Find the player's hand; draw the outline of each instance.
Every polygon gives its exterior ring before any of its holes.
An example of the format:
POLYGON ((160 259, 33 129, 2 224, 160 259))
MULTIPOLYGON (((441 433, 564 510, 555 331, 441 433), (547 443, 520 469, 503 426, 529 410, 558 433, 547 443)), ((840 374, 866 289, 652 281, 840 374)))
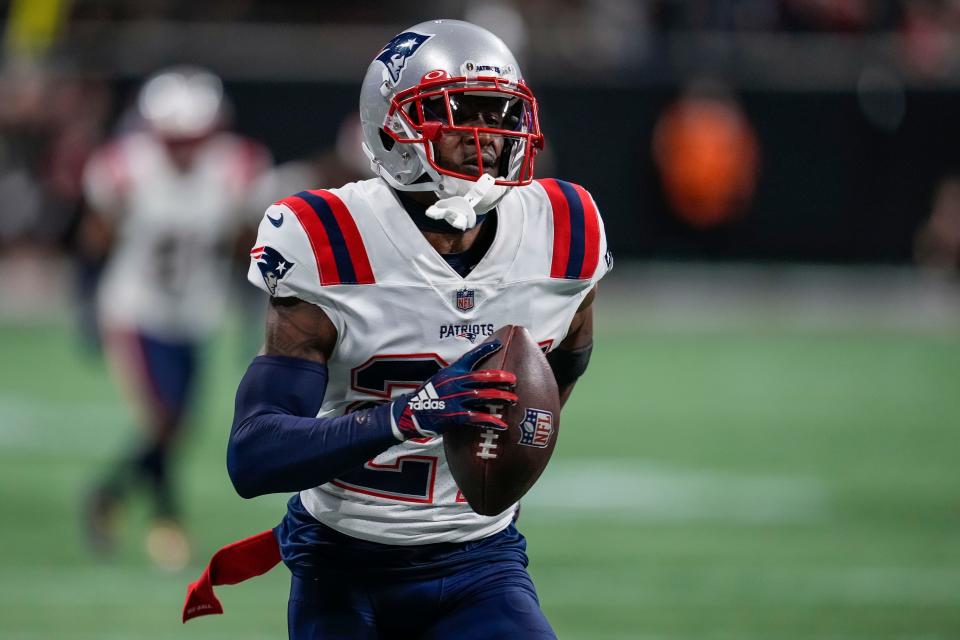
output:
POLYGON ((513 373, 502 370, 474 370, 480 361, 502 348, 500 341, 493 341, 476 346, 452 364, 433 375, 417 392, 395 398, 392 404, 392 413, 395 424, 405 439, 438 436, 449 428, 461 425, 472 425, 499 430, 507 429, 506 423, 495 414, 505 407, 516 403, 518 399, 513 390, 517 379, 513 373))

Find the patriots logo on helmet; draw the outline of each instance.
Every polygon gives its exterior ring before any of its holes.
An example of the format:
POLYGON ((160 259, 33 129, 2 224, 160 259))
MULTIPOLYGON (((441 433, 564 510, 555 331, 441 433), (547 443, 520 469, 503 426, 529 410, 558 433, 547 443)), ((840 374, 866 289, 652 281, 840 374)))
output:
POLYGON ((276 295, 276 291, 279 281, 285 277, 295 265, 294 263, 283 256, 274 248, 267 246, 260 246, 251 250, 250 256, 256 263, 269 290, 271 295, 276 295))
POLYGON ((424 35, 409 31, 398 35, 385 45, 382 51, 374 58, 384 64, 386 70, 384 80, 389 74, 389 78, 395 85, 399 80, 402 72, 406 65, 407 59, 413 55, 432 35, 424 35))

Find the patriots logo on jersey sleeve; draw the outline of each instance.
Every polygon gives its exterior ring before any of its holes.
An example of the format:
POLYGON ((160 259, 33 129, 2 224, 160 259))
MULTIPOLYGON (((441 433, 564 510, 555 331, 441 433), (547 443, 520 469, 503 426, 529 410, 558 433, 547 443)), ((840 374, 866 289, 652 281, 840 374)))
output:
POLYGON ((279 282, 291 271, 295 264, 281 255, 279 251, 271 247, 264 245, 251 250, 250 256, 256 263, 269 290, 271 295, 276 295, 276 290, 279 282))
POLYGON ((412 32, 404 32, 393 38, 383 49, 375 59, 384 64, 385 68, 385 81, 388 77, 394 84, 398 82, 407 61, 432 35, 425 35, 412 32))

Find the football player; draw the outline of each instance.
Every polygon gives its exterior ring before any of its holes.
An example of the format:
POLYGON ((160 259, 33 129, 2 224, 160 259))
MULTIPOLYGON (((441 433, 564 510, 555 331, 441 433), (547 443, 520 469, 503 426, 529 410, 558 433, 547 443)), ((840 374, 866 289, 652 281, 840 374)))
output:
POLYGON ((441 436, 453 429, 504 428, 499 409, 516 401, 511 372, 479 369, 479 363, 502 345, 483 340, 506 323, 525 326, 546 350, 565 401, 588 362, 592 343, 592 307, 595 285, 608 269, 605 236, 595 203, 583 187, 558 180, 533 181, 534 157, 543 144, 535 99, 508 48, 490 32, 462 21, 436 20, 413 26, 387 43, 370 65, 359 96, 364 148, 378 177, 328 190, 303 191, 268 208, 252 256, 249 279, 271 295, 265 345, 240 382, 228 451, 228 472, 241 497, 295 491, 282 522, 275 529, 222 550, 191 589, 183 617, 221 611, 210 587, 258 574, 281 558, 293 573, 288 616, 290 638, 554 638, 526 569, 525 540, 515 526, 517 505, 493 517, 475 514, 460 494, 447 466, 441 436))
POLYGON ((95 548, 108 551, 114 544, 116 510, 132 488, 142 485, 151 495, 155 520, 147 539, 148 552, 157 565, 174 570, 186 565, 189 548, 181 527, 181 509, 171 477, 171 456, 195 384, 199 345, 220 325, 230 278, 231 244, 246 227, 250 242, 254 224, 244 212, 250 186, 268 166, 267 151, 250 141, 222 130, 224 103, 221 81, 215 75, 197 68, 181 67, 162 71, 147 81, 138 96, 138 113, 145 127, 113 140, 95 154, 85 168, 84 185, 89 211, 82 233, 87 253, 110 256, 98 293, 98 316, 111 369, 135 406, 142 427, 133 451, 122 458, 97 485, 86 507, 86 529, 95 548))

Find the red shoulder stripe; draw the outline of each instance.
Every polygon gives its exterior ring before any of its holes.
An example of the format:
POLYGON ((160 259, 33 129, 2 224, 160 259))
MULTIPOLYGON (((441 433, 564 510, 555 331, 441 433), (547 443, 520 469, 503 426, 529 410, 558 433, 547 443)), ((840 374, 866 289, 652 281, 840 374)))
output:
POLYGON ((323 198, 331 209, 342 234, 353 268, 356 284, 375 284, 375 279, 364 242, 354 219, 341 199, 329 191, 322 190, 311 191, 309 192, 323 198))
POLYGON ((552 208, 554 236, 550 275, 554 278, 571 279, 591 279, 596 271, 600 255, 600 224, 598 212, 588 192, 579 185, 555 179, 538 180, 546 192, 552 208))
POLYGON ((340 283, 340 278, 336 263, 325 228, 308 203, 299 197, 291 196, 276 203, 287 206, 295 215, 306 233, 315 257, 316 263, 321 280, 321 284, 325 286, 340 283))
POLYGON ((567 264, 569 257, 571 236, 570 231, 570 215, 569 206, 555 179, 549 179, 537 180, 545 190, 551 204, 554 232, 551 271, 551 277, 564 279, 567 268, 567 264))
POLYGON ((590 194, 581 186, 571 183, 581 201, 583 207, 584 227, 584 254, 582 268, 579 275, 580 279, 588 279, 592 278, 597 268, 600 256, 600 239, 599 216, 590 194))
POLYGON ((292 210, 308 235, 316 260, 322 285, 369 284, 375 283, 374 275, 363 240, 355 221, 346 206, 340 198, 325 190, 304 191, 280 201, 292 210))

